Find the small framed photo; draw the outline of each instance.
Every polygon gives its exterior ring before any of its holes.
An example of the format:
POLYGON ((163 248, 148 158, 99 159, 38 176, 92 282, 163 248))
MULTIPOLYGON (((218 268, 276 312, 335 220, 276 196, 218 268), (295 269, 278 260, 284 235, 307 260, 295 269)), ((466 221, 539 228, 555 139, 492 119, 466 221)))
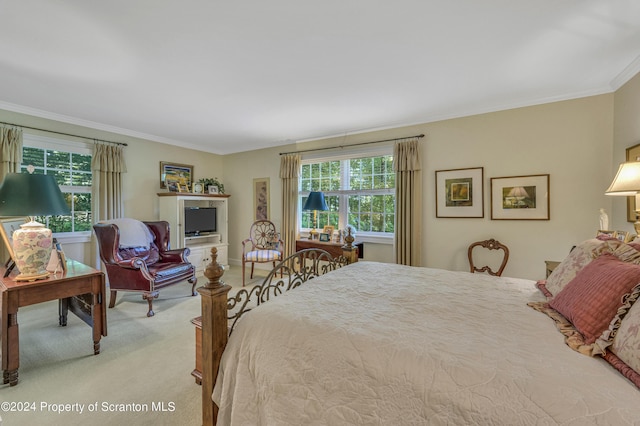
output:
POLYGON ((323 229, 323 233, 325 233, 332 237, 333 234, 335 229, 334 226, 329 225, 325 225, 323 229))
POLYGON ((330 242, 330 234, 324 232, 319 234, 319 241, 324 242, 330 242))
POLYGON ((484 172, 483 167, 472 168, 443 170, 436 170, 436 217, 443 218, 484 218, 484 199, 483 190, 484 172))
POLYGON ((491 178, 491 220, 550 220, 549 192, 550 188, 550 178, 550 174, 542 174, 538 175, 518 176, 491 178))
POLYGON ((203 193, 203 185, 200 183, 194 183, 193 186, 193 193, 198 194, 199 194, 203 193))
POLYGON ((168 163, 170 162, 160 162, 160 184, 161 188, 167 188, 167 181, 175 181, 181 185, 185 185, 190 186, 193 181, 193 176, 194 167, 191 165, 168 163))
POLYGON ((209 185, 208 188, 208 193, 211 194, 217 194, 219 193, 219 189, 218 187, 213 185, 209 185))
POLYGON ((622 242, 628 242, 629 240, 629 233, 625 231, 615 231, 615 238, 622 242))

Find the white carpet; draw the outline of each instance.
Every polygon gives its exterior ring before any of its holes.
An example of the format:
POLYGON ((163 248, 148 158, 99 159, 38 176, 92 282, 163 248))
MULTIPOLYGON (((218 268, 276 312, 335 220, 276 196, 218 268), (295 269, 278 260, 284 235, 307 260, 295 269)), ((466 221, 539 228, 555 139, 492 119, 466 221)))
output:
MULTIPOLYGON (((186 282, 163 289, 153 305, 155 317, 146 318, 147 304, 138 293, 119 292, 115 308, 107 310, 108 336, 101 339, 101 354, 94 356, 90 328, 71 313, 66 327, 58 327, 58 305, 56 301, 21 308, 18 313, 20 344, 19 382, 17 386, 1 385, 0 414, 2 426, 31 425, 201 425, 201 389, 190 374, 195 365, 195 330, 190 320, 200 314, 200 296, 189 297, 191 285, 186 282)), ((241 267, 232 267, 222 279, 234 287, 241 286, 241 267)), ((253 281, 260 281, 266 271, 257 271, 253 281)), ((197 287, 205 285, 206 279, 200 276, 197 287)))

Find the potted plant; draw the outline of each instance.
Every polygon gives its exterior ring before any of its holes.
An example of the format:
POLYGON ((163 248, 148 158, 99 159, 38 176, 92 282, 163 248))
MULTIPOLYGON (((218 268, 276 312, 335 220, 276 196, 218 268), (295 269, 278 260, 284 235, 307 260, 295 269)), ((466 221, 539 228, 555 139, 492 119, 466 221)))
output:
POLYGON ((216 177, 214 178, 203 178, 198 181, 198 183, 202 184, 206 193, 208 190, 209 186, 212 186, 218 189, 217 193, 224 194, 224 186, 216 177))

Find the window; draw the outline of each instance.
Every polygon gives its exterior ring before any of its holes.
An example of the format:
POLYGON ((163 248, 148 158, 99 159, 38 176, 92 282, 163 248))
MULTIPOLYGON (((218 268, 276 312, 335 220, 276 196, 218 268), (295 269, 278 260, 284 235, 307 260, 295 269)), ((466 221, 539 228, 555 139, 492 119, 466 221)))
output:
POLYGON ((26 168, 32 164, 35 168, 34 173, 53 175, 61 190, 65 199, 71 210, 71 216, 58 216, 36 217, 37 221, 43 223, 52 230, 54 234, 90 234, 92 222, 91 217, 91 188, 92 182, 91 159, 92 150, 90 144, 78 143, 46 137, 24 134, 23 139, 23 160, 21 166, 21 173, 27 173, 26 168))
POLYGON ((303 161, 300 180, 300 190, 299 203, 300 211, 310 191, 323 191, 329 211, 324 212, 317 211, 317 225, 314 224, 314 212, 301 211, 301 220, 302 228, 309 229, 314 227, 320 229, 327 225, 333 226, 337 229, 343 229, 349 224, 355 228, 358 235, 388 237, 393 236, 395 216, 395 174, 393 170, 393 156, 388 154, 380 155, 333 159, 303 161))

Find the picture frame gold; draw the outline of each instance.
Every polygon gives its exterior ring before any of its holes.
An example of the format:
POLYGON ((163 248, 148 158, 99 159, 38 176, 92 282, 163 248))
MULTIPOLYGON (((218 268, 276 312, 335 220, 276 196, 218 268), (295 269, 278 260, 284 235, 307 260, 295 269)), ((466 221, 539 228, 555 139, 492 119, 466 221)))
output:
POLYGON ((253 189, 254 211, 254 220, 268 220, 270 216, 270 205, 269 192, 270 182, 268 177, 264 178, 257 178, 253 179, 253 189))
POLYGON ((550 220, 550 174, 539 174, 537 175, 495 177, 490 179, 491 193, 491 220, 550 220))
MULTIPOLYGON (((636 213, 635 196, 628 196, 627 199, 627 221, 632 223, 636 222, 636 213)), ((640 161, 640 144, 637 144, 626 149, 626 161, 640 161)))
POLYGON ((330 236, 332 236, 334 232, 335 228, 336 227, 329 225, 325 225, 323 229, 323 233, 325 233, 329 235, 330 236))
POLYGON ((193 193, 198 194, 202 194, 204 191, 203 185, 200 183, 194 183, 192 187, 193 187, 193 193))
POLYGON ((615 238, 622 242, 629 242, 630 237, 629 232, 625 231, 615 231, 615 238))
POLYGON ((166 188, 167 186, 166 181, 175 181, 181 185, 186 185, 190 187, 193 182, 194 172, 194 166, 190 165, 173 163, 161 161, 160 164, 160 188, 166 188))

